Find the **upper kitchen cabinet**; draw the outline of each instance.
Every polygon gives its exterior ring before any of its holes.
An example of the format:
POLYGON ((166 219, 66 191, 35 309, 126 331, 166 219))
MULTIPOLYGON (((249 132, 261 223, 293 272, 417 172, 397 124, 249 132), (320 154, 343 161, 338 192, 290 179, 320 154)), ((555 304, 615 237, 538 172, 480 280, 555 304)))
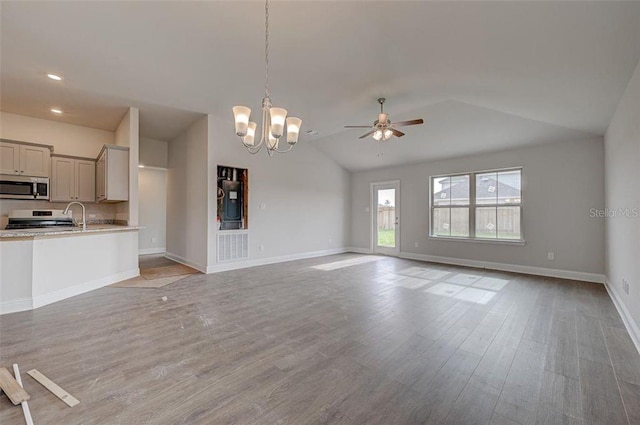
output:
POLYGON ((53 155, 52 157, 51 196, 51 202, 62 202, 73 201, 92 202, 96 202, 96 163, 94 160, 53 155))
POLYGON ((129 148, 113 145, 105 145, 97 159, 96 166, 96 198, 97 202, 113 202, 128 201, 129 197, 129 148))
POLYGON ((2 140, 0 143, 0 174, 8 174, 37 177, 49 177, 51 148, 48 146, 25 144, 11 142, 2 140))

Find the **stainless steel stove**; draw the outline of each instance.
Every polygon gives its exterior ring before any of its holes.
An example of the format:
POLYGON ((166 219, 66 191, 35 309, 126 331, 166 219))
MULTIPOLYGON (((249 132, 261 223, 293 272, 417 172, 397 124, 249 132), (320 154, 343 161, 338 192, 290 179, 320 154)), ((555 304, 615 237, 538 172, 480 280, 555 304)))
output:
POLYGON ((8 223, 6 227, 7 230, 43 228, 48 228, 71 227, 75 225, 73 220, 71 211, 64 215, 63 210, 12 210, 8 216, 8 223))

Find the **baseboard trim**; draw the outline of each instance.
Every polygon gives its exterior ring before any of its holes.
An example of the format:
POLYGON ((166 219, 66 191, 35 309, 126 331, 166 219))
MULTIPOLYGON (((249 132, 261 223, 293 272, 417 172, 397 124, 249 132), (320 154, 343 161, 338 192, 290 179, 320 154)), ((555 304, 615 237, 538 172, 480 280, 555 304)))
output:
POLYGON ((166 247, 159 247, 157 248, 151 248, 139 249, 138 253, 139 255, 158 254, 164 254, 166 251, 166 247))
MULTIPOLYGON (((602 274, 589 273, 566 270, 527 266, 472 260, 450 257, 445 257, 403 252, 401 252, 398 257, 406 259, 469 267, 511 272, 541 276, 576 280, 605 284, 605 276, 602 274)), ((348 252, 367 254, 372 254, 370 249, 351 247, 348 252)))
POLYGON ((434 256, 419 254, 401 252, 399 256, 401 258, 431 262, 494 270, 511 272, 534 275, 591 282, 604 284, 605 279, 603 274, 598 274, 556 269, 519 265, 490 262, 447 257, 434 256))
POLYGON ((203 273, 207 273, 207 267, 199 263, 194 262, 181 256, 169 252, 165 252, 163 256, 171 260, 187 266, 195 269, 203 273))
POLYGON ((273 257, 249 260, 220 263, 213 266, 207 267, 207 274, 247 268, 265 265, 305 259, 325 256, 345 253, 350 252, 351 248, 336 248, 334 249, 316 251, 273 257))
POLYGON ((354 247, 350 247, 346 249, 348 250, 348 252, 363 254, 373 254, 372 249, 354 247))
POLYGON ((33 302, 32 298, 23 298, 19 299, 9 301, 0 302, 0 315, 30 310, 34 309, 33 308, 33 302))
POLYGON ((617 310, 638 352, 640 353, 640 328, 634 320, 619 296, 617 290, 610 283, 607 278, 605 281, 605 287, 617 310))
POLYGON ((118 273, 91 281, 58 290, 45 294, 30 298, 24 298, 0 303, 0 314, 5 314, 31 310, 82 294, 128 279, 135 277, 139 275, 139 268, 127 271, 118 273))
POLYGON ((139 268, 128 270, 80 284, 71 287, 65 288, 39 296, 33 297, 33 307, 34 309, 81 294, 128 279, 139 276, 139 268))

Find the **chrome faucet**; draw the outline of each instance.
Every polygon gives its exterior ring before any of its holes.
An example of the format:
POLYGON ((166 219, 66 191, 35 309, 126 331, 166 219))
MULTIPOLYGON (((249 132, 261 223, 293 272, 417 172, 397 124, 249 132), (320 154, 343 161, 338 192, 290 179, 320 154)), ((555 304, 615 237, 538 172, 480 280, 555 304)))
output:
POLYGON ((82 229, 86 231, 86 214, 85 207, 82 203, 77 201, 73 201, 68 204, 65 209, 63 213, 64 214, 66 215, 73 204, 77 204, 81 206, 82 208, 82 229))

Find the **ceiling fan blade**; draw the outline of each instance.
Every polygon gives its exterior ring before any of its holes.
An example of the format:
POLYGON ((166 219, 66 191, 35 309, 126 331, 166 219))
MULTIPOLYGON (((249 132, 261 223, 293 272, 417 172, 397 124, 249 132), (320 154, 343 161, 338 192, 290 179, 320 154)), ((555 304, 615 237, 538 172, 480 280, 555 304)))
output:
POLYGON ((367 137, 371 135, 376 131, 374 130, 369 131, 371 132, 366 133, 363 135, 358 138, 361 139, 362 139, 367 137))
POLYGON ((413 120, 398 122, 393 123, 394 126, 407 126, 412 125, 423 124, 424 123, 423 119, 415 119, 413 120))
POLYGON ((359 126, 347 125, 349 126, 344 126, 344 128, 371 128, 371 125, 367 125, 359 126))
POLYGON ((390 131, 397 137, 401 137, 405 135, 406 134, 394 128, 389 128, 390 131))

